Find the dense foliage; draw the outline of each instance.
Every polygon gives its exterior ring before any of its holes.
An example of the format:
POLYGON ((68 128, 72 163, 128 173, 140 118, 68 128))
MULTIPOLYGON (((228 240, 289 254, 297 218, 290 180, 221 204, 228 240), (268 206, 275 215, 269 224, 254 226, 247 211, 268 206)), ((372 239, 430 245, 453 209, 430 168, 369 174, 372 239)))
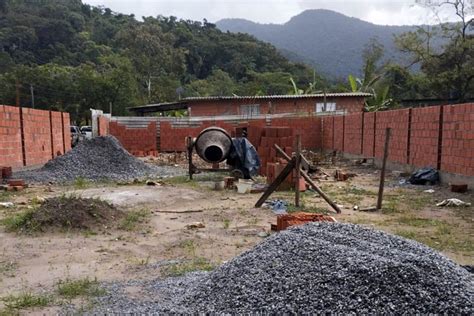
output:
POLYGON ((133 16, 116 13, 107 8, 90 6, 77 0, 33 1, 23 0, 2 0, 0 4, 0 104, 15 104, 17 82, 20 90, 20 102, 25 106, 33 106, 33 100, 36 108, 56 108, 72 112, 74 119, 85 118, 90 107, 107 110, 112 107, 114 114, 126 114, 126 107, 148 103, 172 101, 184 96, 279 94, 285 94, 292 90, 291 77, 302 86, 313 80, 313 70, 302 64, 291 63, 271 45, 257 40, 250 35, 225 33, 210 23, 179 20, 174 17, 145 17, 141 22, 133 16))

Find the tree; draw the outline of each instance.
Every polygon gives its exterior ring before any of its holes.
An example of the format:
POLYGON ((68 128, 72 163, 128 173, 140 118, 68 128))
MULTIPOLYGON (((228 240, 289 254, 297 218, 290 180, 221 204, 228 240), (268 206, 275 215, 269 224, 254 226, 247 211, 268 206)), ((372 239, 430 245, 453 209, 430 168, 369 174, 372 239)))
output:
POLYGON ((396 43, 401 50, 409 54, 412 58, 411 63, 420 65, 421 70, 429 83, 431 94, 436 97, 447 99, 455 99, 461 102, 474 95, 474 36, 467 31, 473 27, 473 19, 468 17, 473 14, 473 5, 471 0, 446 0, 442 1, 430 0, 418 1, 418 3, 430 8, 436 12, 440 8, 446 7, 452 10, 460 21, 453 23, 442 23, 437 27, 429 28, 421 27, 415 32, 406 33, 396 38, 396 43), (443 43, 436 48, 434 37, 440 37, 443 43))
POLYGON ((384 75, 384 65, 380 65, 380 62, 383 56, 384 52, 383 46, 375 40, 371 40, 364 50, 363 54, 364 62, 362 73, 364 74, 364 78, 357 78, 350 74, 348 78, 352 92, 364 92, 373 94, 371 98, 366 99, 365 108, 368 111, 376 111, 388 108, 392 103, 393 100, 389 97, 390 86, 385 83, 381 80, 384 75))
POLYGON ((183 57, 184 52, 182 50, 173 48, 173 35, 168 33, 163 33, 160 25, 150 18, 146 18, 143 24, 136 25, 131 28, 120 31, 117 35, 117 40, 119 44, 124 50, 131 60, 145 85, 147 93, 147 102, 153 102, 152 98, 154 87, 152 87, 152 82, 154 78, 164 77, 170 74, 173 74, 178 76, 182 74, 184 70, 183 57))

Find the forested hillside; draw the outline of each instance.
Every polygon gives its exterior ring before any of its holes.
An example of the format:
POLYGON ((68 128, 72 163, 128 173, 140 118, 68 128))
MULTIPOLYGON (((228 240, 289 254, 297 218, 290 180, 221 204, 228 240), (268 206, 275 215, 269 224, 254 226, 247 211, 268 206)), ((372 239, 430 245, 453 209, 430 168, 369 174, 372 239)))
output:
POLYGON ((0 1, 0 104, 15 104, 15 90, 18 82, 21 105, 39 108, 56 108, 71 112, 75 118, 84 117, 90 108, 108 109, 112 106, 114 114, 126 114, 126 107, 142 104, 175 100, 182 96, 278 94, 287 93, 292 89, 290 78, 294 78, 298 85, 306 85, 313 80, 313 71, 307 66, 290 62, 271 45, 257 40, 250 35, 225 33, 209 23, 179 20, 173 17, 149 17, 139 21, 132 15, 114 13, 110 9, 83 4, 80 0, 32 1, 0 1))
POLYGON ((415 26, 391 26, 377 25, 341 14, 333 11, 320 9, 318 10, 307 10, 296 16, 284 24, 261 24, 242 19, 224 19, 217 22, 217 26, 224 31, 247 33, 253 35, 259 39, 270 43, 282 50, 284 54, 292 60, 303 61, 314 66, 319 71, 333 78, 345 78, 350 74, 361 75, 363 63, 362 52, 371 39, 375 39, 385 47, 385 58, 394 61, 399 61, 403 59, 403 54, 395 46, 395 36, 407 32, 416 30, 415 26))

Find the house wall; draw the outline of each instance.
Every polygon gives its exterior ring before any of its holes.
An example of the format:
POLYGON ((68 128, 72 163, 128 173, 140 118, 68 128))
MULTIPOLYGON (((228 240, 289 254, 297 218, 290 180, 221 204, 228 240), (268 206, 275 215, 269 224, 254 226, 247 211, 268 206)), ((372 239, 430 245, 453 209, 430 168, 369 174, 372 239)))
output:
MULTIPOLYGON (((231 115, 243 115, 241 108, 242 105, 259 105, 260 110, 260 114, 272 114, 293 113, 310 114, 316 112, 316 103, 323 102, 323 98, 284 99, 265 100, 265 99, 231 100, 192 101, 189 104, 191 116, 208 116, 231 115)), ((364 105, 364 97, 339 97, 337 98, 327 98, 327 103, 336 102, 336 110, 340 111, 344 110, 348 113, 362 112, 364 105)))

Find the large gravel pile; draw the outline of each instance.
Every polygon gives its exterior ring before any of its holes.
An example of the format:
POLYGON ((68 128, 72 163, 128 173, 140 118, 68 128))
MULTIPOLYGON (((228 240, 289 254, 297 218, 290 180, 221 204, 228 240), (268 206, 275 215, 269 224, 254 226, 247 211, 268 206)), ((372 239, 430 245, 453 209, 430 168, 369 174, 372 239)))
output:
POLYGON ((288 230, 270 237, 260 244, 209 273, 193 273, 181 278, 150 281, 140 284, 141 281, 131 281, 129 285, 143 286, 143 300, 130 299, 123 294, 123 286, 117 283, 109 285, 112 293, 100 299, 94 312, 148 313, 153 312, 193 314, 198 313, 233 314, 263 313, 294 314, 332 313, 353 314, 412 314, 443 313, 459 315, 474 314, 474 280, 470 273, 437 252, 416 242, 375 230, 351 224, 329 223, 313 223, 288 230))
POLYGON ((73 181, 79 177, 92 181, 101 180, 128 180, 153 176, 168 176, 182 173, 177 168, 169 167, 159 167, 148 165, 131 155, 123 148, 118 140, 112 136, 101 136, 89 140, 85 140, 81 142, 75 147, 64 155, 56 157, 45 164, 41 169, 30 171, 17 172, 14 177, 23 178, 30 182, 38 182, 42 183, 55 182, 69 182, 73 181))

